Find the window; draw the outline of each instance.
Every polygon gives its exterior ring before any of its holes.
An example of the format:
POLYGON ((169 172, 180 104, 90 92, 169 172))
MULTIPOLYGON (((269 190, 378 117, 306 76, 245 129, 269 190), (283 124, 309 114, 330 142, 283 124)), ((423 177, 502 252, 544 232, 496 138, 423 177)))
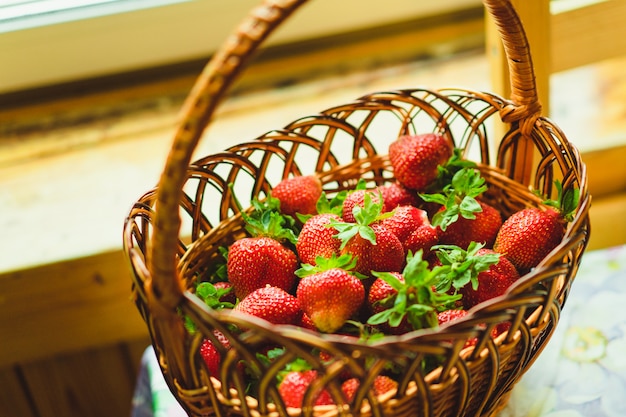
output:
MULTIPOLYGON (((7 0, 0 7, 0 47, 4 58, 0 70, 0 94, 23 89, 93 77, 206 57, 220 45, 233 28, 259 0, 64 0, 7 0)), ((274 43, 329 34, 374 24, 381 24, 480 4, 480 0, 447 0, 443 2, 427 2, 411 0, 387 0, 383 8, 377 0, 315 0, 304 6, 306 10, 290 19, 269 42, 274 43)))

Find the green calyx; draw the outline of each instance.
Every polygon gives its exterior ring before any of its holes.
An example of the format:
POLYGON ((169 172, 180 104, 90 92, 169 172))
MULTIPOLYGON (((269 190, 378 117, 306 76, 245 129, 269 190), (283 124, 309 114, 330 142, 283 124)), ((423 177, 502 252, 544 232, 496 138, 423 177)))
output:
POLYGON ((315 258, 316 265, 306 264, 302 264, 300 268, 294 272, 300 278, 301 278, 332 269, 341 269, 359 278, 363 278, 363 276, 352 271, 356 265, 357 261, 355 257, 348 253, 338 256, 334 254, 329 258, 326 258, 319 256, 315 258))
POLYGON ((445 231, 448 226, 458 220, 460 216, 467 219, 475 219, 477 213, 481 212, 482 208, 476 198, 486 191, 485 179, 482 177, 479 170, 472 168, 461 168, 453 176, 449 184, 444 187, 441 193, 429 194, 419 194, 424 201, 437 203, 442 205, 446 209, 436 212, 431 222, 433 226, 438 227, 445 231))
POLYGON ((374 202, 370 194, 365 192, 364 197, 363 206, 355 205, 352 211, 355 219, 355 223, 343 222, 344 221, 331 220, 327 226, 333 227, 339 232, 334 236, 342 241, 340 249, 343 249, 350 240, 357 235, 367 240, 374 245, 376 245, 376 234, 370 225, 376 222, 393 215, 393 212, 382 213, 383 203, 383 199, 380 192, 378 202, 374 202))
POLYGON ((564 192, 561 181, 555 180, 554 183, 557 190, 557 200, 546 199, 543 203, 547 206, 552 208, 559 212, 560 215, 563 220, 570 223, 573 219, 580 197, 580 190, 576 188, 570 188, 564 192))
POLYGON ((437 178, 427 190, 431 193, 436 193, 441 192, 446 185, 450 184, 455 174, 459 171, 463 169, 475 168, 477 163, 463 158, 462 154, 465 149, 459 148, 455 148, 452 155, 445 164, 438 166, 438 173, 437 178))
POLYGON ((245 228, 252 237, 264 236, 273 238, 280 241, 286 240, 293 244, 298 240, 294 231, 294 219, 290 216, 286 216, 280 213, 278 209, 277 199, 269 197, 264 203, 257 200, 252 201, 254 209, 250 215, 240 212, 246 224, 245 228))
POLYGON ((440 279, 437 285, 437 290, 443 292, 449 292, 452 287, 455 292, 469 283, 475 291, 478 287, 478 276, 481 272, 486 271, 493 265, 499 262, 500 255, 496 253, 477 254, 484 245, 476 242, 471 242, 466 251, 456 245, 436 245, 432 249, 436 254, 442 265, 448 267, 446 273, 441 275, 440 279))
POLYGON ((410 252, 407 257, 407 264, 402 273, 404 279, 404 283, 391 273, 384 272, 380 273, 374 272, 375 276, 386 281, 396 292, 393 306, 388 309, 373 315, 368 319, 368 323, 372 325, 386 323, 393 327, 399 327, 406 318, 414 330, 426 328, 432 328, 438 326, 437 313, 454 307, 455 303, 462 297, 457 294, 448 294, 438 290, 439 282, 449 271, 449 266, 438 266, 431 269, 427 261, 422 259, 422 251, 420 250, 414 255, 410 252))

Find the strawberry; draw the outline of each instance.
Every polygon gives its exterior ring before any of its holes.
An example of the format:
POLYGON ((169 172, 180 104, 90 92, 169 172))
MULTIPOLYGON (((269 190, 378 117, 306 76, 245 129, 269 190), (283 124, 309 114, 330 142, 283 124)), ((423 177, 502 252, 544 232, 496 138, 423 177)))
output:
MULTIPOLYGON (((458 309, 451 309, 438 313, 438 322, 440 326, 446 323, 466 317, 470 313, 466 310, 458 309)), ((491 337, 495 338, 510 328, 510 322, 504 322, 497 325, 492 329, 491 333, 491 337)), ((472 346, 476 345, 478 341, 478 337, 474 337, 467 340, 464 347, 472 346)))
POLYGON ((432 224, 438 228, 439 240, 441 244, 455 245, 466 249, 472 241, 479 242, 491 246, 502 223, 500 213, 487 203, 477 200, 487 189, 485 182, 479 171, 473 168, 462 168, 455 173, 450 182, 443 189, 441 193, 420 195, 425 201, 441 204, 441 208, 433 215, 432 224))
POLYGON ((297 298, 278 287, 266 286, 253 291, 240 301, 234 308, 234 310, 255 316, 266 320, 274 324, 295 324, 299 322, 302 312, 300 308, 300 304, 297 298))
POLYGON ((397 181, 379 186, 376 191, 382 195, 384 203, 384 211, 390 211, 399 206, 411 205, 412 206, 418 206, 420 202, 420 199, 414 191, 408 189, 398 182, 397 181))
MULTIPOLYGON (((210 375, 216 377, 219 375, 219 369, 221 361, 221 356, 220 352, 213 341, 209 338, 204 338, 200 348, 200 354, 203 360, 206 365, 210 375)), ((229 349, 230 347, 230 341, 220 332, 216 330, 213 333, 218 341, 224 348, 229 349)))
MULTIPOLYGON (((469 309, 475 305, 501 295, 515 282, 520 278, 519 274, 515 267, 506 257, 500 256, 498 262, 492 265, 485 271, 480 272, 477 277, 478 284, 477 288, 470 284, 466 285, 459 290, 463 296, 462 301, 465 309, 469 309)), ((477 251, 476 256, 482 256, 488 254, 497 254, 495 251, 483 248, 477 251)))
POLYGON ((310 215, 317 214, 316 204, 322 194, 322 185, 320 179, 312 174, 305 176, 297 176, 284 179, 277 184, 271 191, 272 196, 280 201, 280 211, 285 214, 295 217, 297 213, 310 215))
POLYGON ((335 236, 341 240, 340 253, 349 254, 356 258, 356 263, 355 271, 364 275, 370 275, 371 271, 399 271, 404 263, 404 249, 399 239, 389 230, 379 223, 380 221, 392 215, 392 213, 382 213, 382 202, 374 201, 369 193, 364 193, 364 206, 356 205, 353 209, 355 223, 331 221, 331 225, 340 233, 335 236))
POLYGON ((430 223, 426 212, 414 206, 405 205, 403 206, 398 206, 393 210, 392 215, 380 221, 381 224, 397 236, 401 242, 404 242, 413 231, 425 223, 431 224, 430 223))
POLYGON ((412 252, 415 253, 421 250, 424 254, 424 258, 430 256, 431 248, 439 242, 439 236, 436 229, 429 222, 423 224, 415 229, 406 239, 403 243, 406 253, 412 252))
POLYGON ((296 296, 300 303, 302 309, 319 331, 329 333, 337 331, 351 317, 358 311, 364 301, 365 293, 364 287, 360 279, 348 272, 357 263, 349 256, 344 255, 339 257, 331 257, 330 259, 318 258, 315 266, 305 265, 295 273, 301 278, 296 291, 296 296))
POLYGON ((525 272, 538 265, 563 239, 566 223, 572 220, 573 214, 578 204, 579 190, 574 189, 564 193, 561 183, 557 181, 555 184, 558 191, 557 200, 548 200, 544 202, 549 208, 544 209, 536 208, 529 208, 518 211, 505 220, 498 233, 493 246, 494 250, 508 258, 519 271, 525 272))
MULTIPOLYGON (((305 395, 311 384, 319 376, 316 370, 306 370, 304 371, 294 371, 288 372, 278 386, 278 391, 286 407, 302 408, 305 395)), ((313 405, 331 405, 335 403, 327 390, 323 389, 322 391, 313 395, 313 405)))
POLYGON ((353 223, 356 222, 355 217, 353 213, 355 206, 363 207, 366 193, 368 195, 373 203, 381 205, 381 212, 385 212, 385 206, 380 196, 382 195, 373 190, 358 189, 349 193, 346 197, 343 203, 342 217, 345 222, 353 223))
MULTIPOLYGON (((372 389, 374 396, 379 396, 398 388, 398 383, 390 377, 382 375, 379 375, 374 378, 372 389)), ((342 383, 341 389, 347 402, 351 403, 354 399, 361 383, 359 379, 355 378, 350 378, 342 383)))
POLYGON ((462 303, 465 309, 469 309, 477 304, 501 295, 519 278, 519 274, 512 264, 504 257, 490 249, 484 248, 482 244, 472 241, 467 250, 451 245, 436 245, 438 259, 441 265, 451 267, 445 278, 439 282, 437 289, 441 291, 458 291, 462 296, 462 303))
POLYGON ((381 225, 392 231, 398 238, 404 247, 405 257, 410 250, 414 253, 421 249, 427 254, 432 246, 438 243, 438 235, 436 229, 431 225, 426 212, 413 206, 397 206, 390 217, 381 220, 381 225))
POLYGON ((252 237, 238 240, 230 246, 227 264, 229 280, 233 286, 236 296, 241 300, 256 289, 269 285, 281 288, 288 291, 293 287, 295 280, 295 272, 298 267, 298 261, 295 253, 276 240, 268 237, 252 237))
MULTIPOLYGON (((398 291, 393 287, 383 278, 376 278, 370 287, 368 292, 367 303, 369 310, 372 314, 377 314, 389 309, 393 308, 398 291)), ((386 323, 381 323, 379 326, 379 330, 386 333, 395 334, 401 334, 406 333, 412 330, 412 327, 405 317, 398 326, 391 326, 386 323)), ((404 276, 400 273, 395 273, 391 272, 390 274, 396 278, 401 284, 404 284, 404 276)))
POLYGON ((335 237, 336 231, 333 227, 329 227, 332 221, 342 221, 338 215, 330 213, 324 213, 310 217, 304 224, 297 238, 296 249, 301 263, 315 265, 315 259, 319 256, 325 258, 329 258, 333 255, 338 255, 341 241, 335 237))
POLYGON ((427 134, 409 135, 401 136, 389 145, 388 153, 395 177, 404 187, 412 190, 423 191, 436 180, 439 173, 439 166, 444 164, 452 157, 454 148, 452 142, 443 135, 436 133, 425 133, 427 134))
POLYGON ((266 208, 255 202, 256 211, 249 215, 244 212, 240 213, 246 222, 245 228, 251 236, 237 240, 229 248, 226 264, 228 280, 232 284, 236 297, 241 300, 256 289, 269 285, 279 287, 289 292, 295 283, 295 271, 298 267, 297 254, 286 245, 296 243, 295 233, 285 225, 289 221, 271 206, 266 208))
POLYGON ((389 295, 385 300, 385 306, 391 305, 391 307, 372 315, 367 322, 372 325, 378 325, 387 324, 393 328, 398 328, 393 333, 402 332, 407 322, 410 330, 435 327, 437 323, 437 312, 452 308, 461 296, 446 294, 447 288, 443 291, 438 291, 439 281, 447 277, 450 267, 441 265, 430 269, 428 262, 422 259, 422 251, 414 255, 409 253, 406 266, 403 270, 401 278, 394 274, 386 272, 374 273, 376 277, 385 281, 392 287, 394 291, 387 290, 389 295))
POLYGON ((357 262, 354 270, 367 276, 371 276, 372 271, 398 271, 402 269, 405 260, 404 253, 404 249, 399 239, 390 231, 380 224, 374 224, 369 227, 374 235, 365 237, 361 234, 357 234, 349 240, 341 251, 342 254, 349 254, 355 257, 357 262))
MULTIPOLYGON (((469 218, 461 216, 453 223, 449 224, 444 231, 440 225, 437 229, 439 244, 455 245, 466 249, 472 241, 483 243, 486 247, 491 247, 502 224, 502 218, 499 211, 490 205, 482 201, 478 201, 481 210, 473 214, 473 218, 469 218)), ((445 207, 440 210, 445 210, 445 207)))

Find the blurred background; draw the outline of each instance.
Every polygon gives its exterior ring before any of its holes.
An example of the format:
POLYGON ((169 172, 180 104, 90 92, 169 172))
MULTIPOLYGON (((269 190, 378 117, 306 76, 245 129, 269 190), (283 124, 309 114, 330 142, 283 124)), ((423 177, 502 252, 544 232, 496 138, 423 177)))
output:
MULTIPOLYGON (((137 197, 155 186, 164 164, 181 105, 202 67, 239 21, 257 4, 257 0, 66 0, 6 0, 0 3, 0 319, 0 416, 128 416, 141 355, 149 343, 147 331, 131 300, 129 269, 121 250, 124 217, 137 197)), ((434 2, 407 0, 341 0, 315 0, 303 7, 275 33, 232 89, 196 152, 198 157, 250 139, 293 120, 373 91, 413 87, 464 87, 507 95, 507 75, 498 39, 479 0, 445 0, 434 2)), ((580 150, 587 165, 593 198, 591 250, 599 250, 626 243, 626 96, 626 3, 622 0, 515 0, 529 37, 544 113, 554 120, 580 150)))

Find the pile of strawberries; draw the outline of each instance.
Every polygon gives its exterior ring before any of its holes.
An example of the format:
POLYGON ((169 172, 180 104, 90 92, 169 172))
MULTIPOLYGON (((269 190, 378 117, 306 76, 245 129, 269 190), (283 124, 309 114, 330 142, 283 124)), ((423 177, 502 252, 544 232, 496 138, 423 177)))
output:
MULTIPOLYGON (((233 310, 261 318, 273 324, 290 324, 316 332, 349 335, 363 339, 402 334, 418 329, 435 328, 445 322, 461 318, 474 306, 502 294, 524 274, 533 268, 562 241, 566 224, 577 204, 577 192, 563 194, 558 182, 559 199, 546 201, 544 207, 524 209, 504 219, 499 211, 481 198, 488 188, 475 164, 462 158, 449 139, 437 133, 401 136, 389 146, 388 155, 396 181, 368 189, 362 181, 353 189, 327 197, 317 176, 290 177, 275 186, 266 201, 253 201, 253 210, 243 214, 249 236, 224 249, 225 263, 208 281, 199 284, 196 292, 212 308, 233 310)), ((286 367, 278 382, 278 389, 286 406, 300 407, 306 390, 318 372, 301 360, 286 367)), ((220 353, 208 337, 202 345, 201 354, 211 375, 219 377, 220 353)), ((372 388, 377 395, 396 388, 397 384, 390 374, 378 376, 372 388)), ((347 402, 351 402, 359 382, 347 374, 342 389, 347 402)), ((324 391, 317 394, 315 404, 334 404, 332 397, 324 391)), ((507 329, 504 324, 494 331, 494 336, 507 329)), ((228 339, 218 337, 224 347, 229 347, 228 339)), ((274 347, 273 354, 280 353, 281 347, 274 347)))

